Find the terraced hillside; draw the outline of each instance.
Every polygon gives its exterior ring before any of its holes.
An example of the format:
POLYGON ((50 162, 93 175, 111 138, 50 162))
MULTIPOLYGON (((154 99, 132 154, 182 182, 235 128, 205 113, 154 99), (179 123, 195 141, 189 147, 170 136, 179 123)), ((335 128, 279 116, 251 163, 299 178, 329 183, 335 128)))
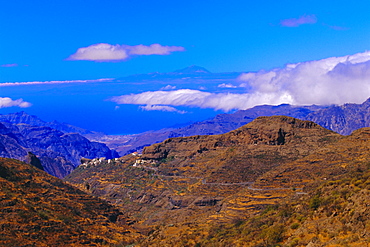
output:
POLYGON ((325 129, 312 122, 281 116, 261 117, 238 129, 225 134, 212 136, 195 136, 183 138, 173 138, 146 148, 141 156, 137 154, 128 155, 116 160, 101 161, 97 160, 88 161, 68 176, 67 180, 92 194, 97 195, 123 208, 129 217, 135 220, 137 228, 149 235, 138 246, 274 246, 278 244, 286 246, 338 246, 350 243, 350 246, 367 246, 370 235, 369 206, 358 198, 369 198, 370 138, 370 129, 361 129, 346 137, 325 129))

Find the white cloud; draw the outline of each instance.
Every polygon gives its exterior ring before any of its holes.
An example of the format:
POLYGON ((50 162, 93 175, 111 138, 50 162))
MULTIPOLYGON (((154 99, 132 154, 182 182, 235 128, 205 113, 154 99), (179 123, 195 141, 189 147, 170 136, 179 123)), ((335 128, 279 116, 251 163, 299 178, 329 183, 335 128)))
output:
POLYGON ((139 55, 168 55, 176 51, 184 51, 185 49, 179 46, 163 46, 159 44, 153 44, 148 46, 142 45, 131 46, 127 45, 113 45, 105 43, 100 43, 98 44, 94 44, 87 47, 80 48, 73 54, 66 59, 69 60, 83 60, 103 62, 122 61, 127 59, 132 56, 139 55))
POLYGON ((114 79, 112 78, 101 78, 103 79, 85 80, 73 80, 55 81, 39 81, 21 82, 10 82, 0 83, 0 87, 16 86, 31 85, 50 84, 59 84, 78 83, 90 83, 99 82, 110 81, 114 79))
POLYGON ((236 88, 238 87, 229 83, 228 84, 224 83, 220 84, 217 86, 220 88, 236 88))
MULTIPOLYGON (((287 101, 279 103, 302 104, 340 104, 352 102, 353 103, 361 103, 370 97, 370 51, 349 56, 339 57, 335 57, 314 61, 304 62, 296 64, 289 64, 281 69, 276 69, 269 71, 260 71, 256 73, 247 73, 243 74, 238 78, 242 81, 246 82, 245 85, 251 87, 251 94, 268 94, 272 95, 276 98, 281 95, 286 95, 287 101)), ((272 103, 267 101, 264 103, 272 103)))
POLYGON ((186 50, 182 47, 178 46, 163 46, 159 44, 153 44, 149 46, 142 45, 130 46, 122 46, 124 47, 128 50, 130 55, 168 55, 172 52, 178 51, 182 51, 186 50))
POLYGON ((182 114, 186 113, 185 111, 181 111, 173 107, 164 105, 146 105, 144 106, 140 106, 141 109, 147 111, 161 111, 172 112, 176 112, 182 114))
POLYGON ((320 105, 354 103, 361 103, 370 97, 370 51, 349 56, 339 57, 333 57, 325 59, 294 64, 288 64, 283 68, 274 69, 269 71, 263 71, 241 74, 238 79, 241 87, 246 87, 246 93, 216 93, 187 89, 168 91, 152 91, 135 94, 125 95, 114 97, 111 100, 119 104, 154 105, 173 106, 171 107, 182 106, 208 108, 219 110, 229 111, 233 109, 246 109, 257 105, 268 104, 275 105, 285 103, 296 105, 305 105, 316 104, 320 105))
POLYGON ((119 45, 112 45, 104 43, 99 43, 101 44, 97 44, 91 45, 87 47, 79 48, 76 53, 72 54, 68 59, 69 60, 79 60, 100 61, 118 61, 123 60, 129 57, 127 50, 123 48, 119 45))
POLYGON ((167 85, 167 86, 161 88, 160 90, 172 90, 176 89, 176 86, 167 85))
POLYGON ((185 106, 205 108, 211 108, 219 110, 229 111, 233 109, 245 109, 256 103, 260 104, 266 100, 266 98, 274 102, 279 100, 277 99, 273 99, 268 95, 259 95, 224 93, 213 93, 187 89, 180 89, 182 90, 170 91, 151 91, 138 94, 123 95, 111 98, 111 100, 119 104, 153 105, 181 106, 185 106))
POLYGON ((285 19, 280 21, 280 25, 282 26, 289 27, 297 27, 304 24, 315 24, 317 21, 317 19, 315 15, 304 15, 297 18, 285 19))
POLYGON ((24 108, 30 107, 32 104, 28 102, 24 101, 23 100, 23 99, 12 100, 11 98, 7 97, 0 97, 0 108, 12 107, 14 106, 24 108))

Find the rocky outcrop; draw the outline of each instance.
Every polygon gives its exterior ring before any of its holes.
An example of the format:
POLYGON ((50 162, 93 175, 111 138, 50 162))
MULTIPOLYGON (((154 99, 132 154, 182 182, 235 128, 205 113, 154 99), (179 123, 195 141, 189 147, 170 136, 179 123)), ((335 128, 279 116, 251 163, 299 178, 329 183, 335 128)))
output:
POLYGON ((323 128, 317 124, 310 121, 306 121, 284 116, 275 116, 271 117, 259 117, 252 122, 240 128, 225 134, 209 136, 198 136, 171 138, 161 143, 152 145, 144 149, 142 159, 154 159, 158 160, 165 159, 169 157, 179 158, 184 157, 191 157, 199 155, 206 151, 215 151, 218 149, 230 147, 237 148, 248 148, 252 145, 297 145, 297 149, 307 149, 306 146, 316 146, 321 144, 317 141, 319 137, 335 135, 335 133, 329 130, 323 128))
POLYGON ((26 158, 26 163, 27 163, 41 170, 45 170, 44 169, 39 158, 37 158, 37 156, 30 152, 28 152, 28 154, 26 158))

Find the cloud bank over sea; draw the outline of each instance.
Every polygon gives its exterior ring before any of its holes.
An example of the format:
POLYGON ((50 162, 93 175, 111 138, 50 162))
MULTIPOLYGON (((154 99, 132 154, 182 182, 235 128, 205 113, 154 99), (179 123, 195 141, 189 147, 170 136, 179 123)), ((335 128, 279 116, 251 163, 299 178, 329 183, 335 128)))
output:
POLYGON ((167 91, 160 90, 143 92, 138 94, 131 94, 112 97, 110 100, 119 104, 129 104, 138 105, 144 110, 170 110, 176 112, 174 107, 183 106, 190 107, 209 108, 217 110, 222 110, 226 112, 233 110, 240 110, 250 108, 257 105, 267 104, 276 105, 286 103, 296 105, 309 105, 313 104, 322 105, 352 103, 361 103, 370 97, 370 51, 365 52, 341 57, 332 57, 324 59, 291 64, 287 64, 282 68, 276 68, 268 71, 262 70, 255 72, 241 73, 237 79, 238 85, 221 85, 220 87, 227 89, 236 87, 245 88, 245 93, 235 93, 227 92, 223 93, 208 91, 204 91, 189 89, 182 89, 167 91))

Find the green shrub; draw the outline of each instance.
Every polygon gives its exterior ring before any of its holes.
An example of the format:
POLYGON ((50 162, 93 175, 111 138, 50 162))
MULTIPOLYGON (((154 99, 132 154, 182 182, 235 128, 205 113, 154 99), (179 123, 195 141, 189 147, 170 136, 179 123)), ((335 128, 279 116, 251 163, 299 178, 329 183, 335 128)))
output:
POLYGON ((295 229, 299 228, 300 224, 296 222, 294 223, 290 226, 291 229, 295 229))
POLYGON ((321 204, 321 200, 322 201, 319 195, 315 195, 310 201, 309 206, 310 208, 315 210, 318 209, 321 204))
POLYGON ((274 246, 278 243, 283 240, 284 226, 281 224, 276 224, 272 226, 265 229, 261 232, 261 236, 264 240, 267 246, 274 246))

